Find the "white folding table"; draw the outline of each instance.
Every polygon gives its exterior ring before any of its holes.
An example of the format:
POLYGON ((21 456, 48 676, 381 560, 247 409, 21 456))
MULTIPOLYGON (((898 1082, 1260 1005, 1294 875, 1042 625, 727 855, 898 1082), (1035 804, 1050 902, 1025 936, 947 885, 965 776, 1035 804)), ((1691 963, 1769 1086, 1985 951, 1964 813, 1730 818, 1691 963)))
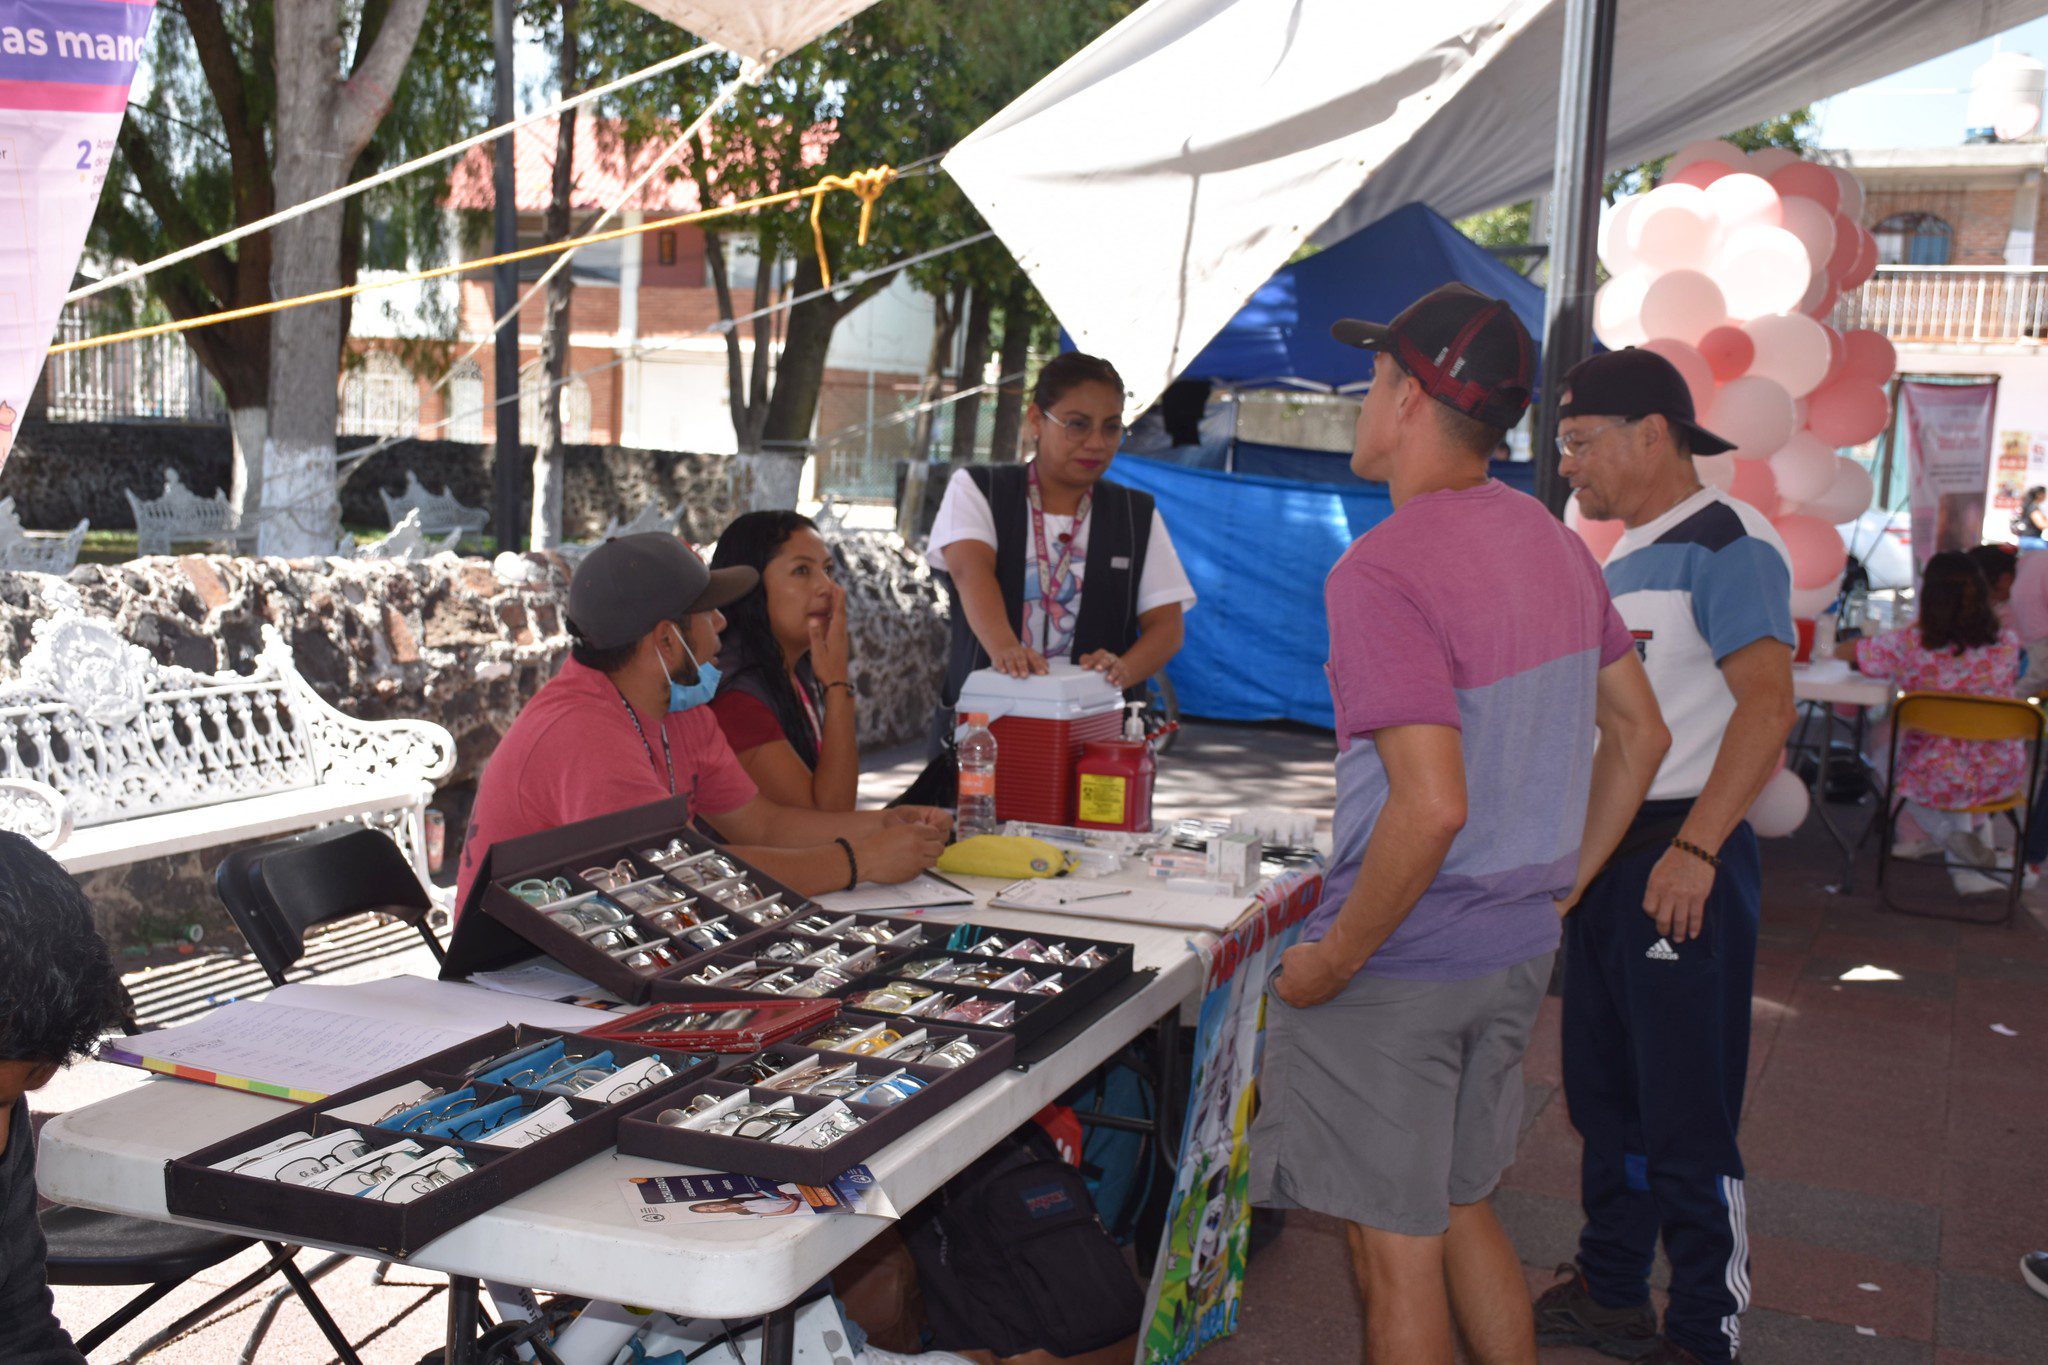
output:
MULTIPOLYGON (((729 1318, 766 1315, 764 1362, 788 1362, 794 1306, 807 1290, 890 1223, 884 1218, 862 1215, 694 1226, 684 1230, 638 1223, 616 1187, 622 1177, 679 1174, 688 1168, 610 1152, 585 1162, 452 1230, 405 1260, 406 1265, 450 1274, 448 1365, 472 1362, 477 1281, 485 1279, 690 1317, 729 1318)), ((934 914, 935 919, 1133 943, 1135 970, 1157 974, 1047 1059, 990 1081, 869 1160, 878 1185, 897 1209, 908 1209, 1181 1004, 1202 986, 1203 970, 1197 941, 1182 931, 1071 917, 998 911, 979 904, 969 913, 934 914)), ((202 1223, 167 1213, 164 1163, 275 1116, 286 1102, 169 1078, 157 1078, 129 1092, 53 1118, 42 1129, 38 1158, 40 1191, 54 1201, 143 1218, 208 1226, 257 1237, 261 1230, 202 1223)), ((999 883, 975 883, 984 898, 999 883)))
POLYGON ((1812 790, 1812 810, 1842 854, 1842 878, 1835 890, 1850 891, 1854 857, 1886 811, 1888 799, 1881 780, 1862 756, 1869 711, 1888 705, 1894 695, 1891 683, 1866 677, 1854 671, 1846 660, 1826 659, 1793 666, 1795 700, 1805 713, 1794 748, 1803 747, 1807 726, 1818 716, 1820 736, 1815 749, 1816 767, 1812 790), (1857 757, 1855 761, 1869 771, 1876 790, 1876 809, 1853 844, 1826 813, 1826 783, 1833 764, 1834 737, 1838 726, 1848 732, 1857 757), (1844 722, 1836 716, 1835 707, 1853 708, 1853 719, 1844 722))

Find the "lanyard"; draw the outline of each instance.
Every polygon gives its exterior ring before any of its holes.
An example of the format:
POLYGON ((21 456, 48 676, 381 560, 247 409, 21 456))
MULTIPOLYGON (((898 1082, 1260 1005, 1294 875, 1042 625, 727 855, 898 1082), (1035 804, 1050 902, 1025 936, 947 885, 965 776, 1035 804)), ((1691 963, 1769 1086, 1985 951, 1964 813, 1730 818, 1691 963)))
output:
POLYGON ((803 708, 817 750, 822 760, 823 752, 822 723, 815 705, 806 687, 801 679, 792 677, 793 686, 803 708))
MULTIPOLYGON (((654 761, 654 753, 636 711, 614 682, 615 689, 630 718, 652 767, 654 761)), ((662 758, 667 777, 667 785, 671 796, 675 794, 676 786, 669 743, 664 728, 662 732, 663 744, 662 758)))
POLYGON ((1032 517, 1036 557, 1039 570, 1042 615, 1041 648, 1049 647, 1055 622, 1063 622, 1069 611, 1059 599, 1061 586, 1072 577, 1072 558, 1075 545, 1082 535, 1092 504, 1092 492, 1082 494, 1070 530, 1059 538, 1060 550, 1057 559, 1050 553, 1046 536, 1039 476, 1035 462, 1029 468, 1028 497, 1032 517))

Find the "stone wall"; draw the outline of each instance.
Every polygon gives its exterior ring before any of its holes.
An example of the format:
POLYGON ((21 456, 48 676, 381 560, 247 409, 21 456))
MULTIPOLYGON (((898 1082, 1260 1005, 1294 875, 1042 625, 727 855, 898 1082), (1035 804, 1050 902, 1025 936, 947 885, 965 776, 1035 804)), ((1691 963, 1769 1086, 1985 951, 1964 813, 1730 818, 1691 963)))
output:
MULTIPOLYGON (((569 646, 561 618, 569 574, 557 555, 528 554, 484 559, 443 554, 423 562, 258 559, 221 556, 152 557, 114 566, 83 564, 67 577, 0 573, 0 678, 10 677, 31 643, 30 623, 63 606, 107 619, 160 660, 204 671, 240 670, 260 648, 262 625, 275 625, 291 643, 298 667, 324 699, 363 719, 423 718, 445 725, 458 741, 458 763, 439 799, 450 831, 449 869, 474 778, 527 699, 552 675, 569 646)), ((944 596, 918 555, 889 533, 843 533, 833 541, 848 595, 862 746, 867 749, 923 738, 937 697, 949 627, 944 596)), ((212 873, 226 847, 87 874, 85 884, 115 942, 134 942, 143 923, 204 924, 211 936, 234 935, 212 889, 212 873)))
MULTIPOLYGON (((23 524, 40 529, 67 528, 85 517, 100 529, 132 528, 133 516, 122 490, 153 498, 162 492, 165 468, 176 468, 186 485, 203 496, 229 486, 232 442, 226 426, 159 423, 68 423, 27 422, 0 474, 0 496, 13 496, 23 524)), ((627 519, 655 498, 665 507, 685 506, 684 533, 696 543, 710 541, 738 509, 732 457, 605 446, 568 446, 563 528, 571 540, 595 536, 613 516, 627 519)), ((356 471, 342 487, 343 521, 379 527, 389 523, 377 490, 401 491, 409 468, 431 489, 449 488, 460 501, 476 507, 490 505, 495 467, 493 447, 468 442, 410 440, 377 454, 356 471)), ((342 437, 338 444, 345 451, 372 444, 371 437, 342 437)), ((522 457, 530 466, 531 446, 522 448, 522 457)))

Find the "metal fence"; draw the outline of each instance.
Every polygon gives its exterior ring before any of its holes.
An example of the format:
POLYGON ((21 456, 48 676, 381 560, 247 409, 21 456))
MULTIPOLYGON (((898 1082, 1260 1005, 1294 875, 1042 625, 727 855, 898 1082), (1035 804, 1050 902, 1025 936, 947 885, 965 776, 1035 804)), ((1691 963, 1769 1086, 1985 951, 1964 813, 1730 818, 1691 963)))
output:
POLYGON ((2038 344, 2048 337, 2048 266, 1880 266, 1875 276, 1859 289, 1843 297, 1830 321, 1840 329, 1862 328, 1878 331, 1895 341, 1930 343, 2038 344))
MULTIPOLYGON (((186 342, 178 335, 160 335, 50 356, 45 367, 48 419, 55 421, 169 420, 202 423, 224 422, 229 414, 222 393, 186 342)), ((108 320, 94 309, 70 308, 61 315, 56 336, 59 341, 79 340, 111 330, 108 320)))

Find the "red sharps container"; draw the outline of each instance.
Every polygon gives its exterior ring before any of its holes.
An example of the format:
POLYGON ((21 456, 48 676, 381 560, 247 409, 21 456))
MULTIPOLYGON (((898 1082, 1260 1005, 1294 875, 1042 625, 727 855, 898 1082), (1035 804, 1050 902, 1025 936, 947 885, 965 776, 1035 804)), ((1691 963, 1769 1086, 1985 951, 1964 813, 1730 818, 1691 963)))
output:
POLYGON ((1076 767, 1077 827, 1147 833, 1151 830, 1151 802, 1156 766, 1150 741, 1145 739, 1089 740, 1076 767))

